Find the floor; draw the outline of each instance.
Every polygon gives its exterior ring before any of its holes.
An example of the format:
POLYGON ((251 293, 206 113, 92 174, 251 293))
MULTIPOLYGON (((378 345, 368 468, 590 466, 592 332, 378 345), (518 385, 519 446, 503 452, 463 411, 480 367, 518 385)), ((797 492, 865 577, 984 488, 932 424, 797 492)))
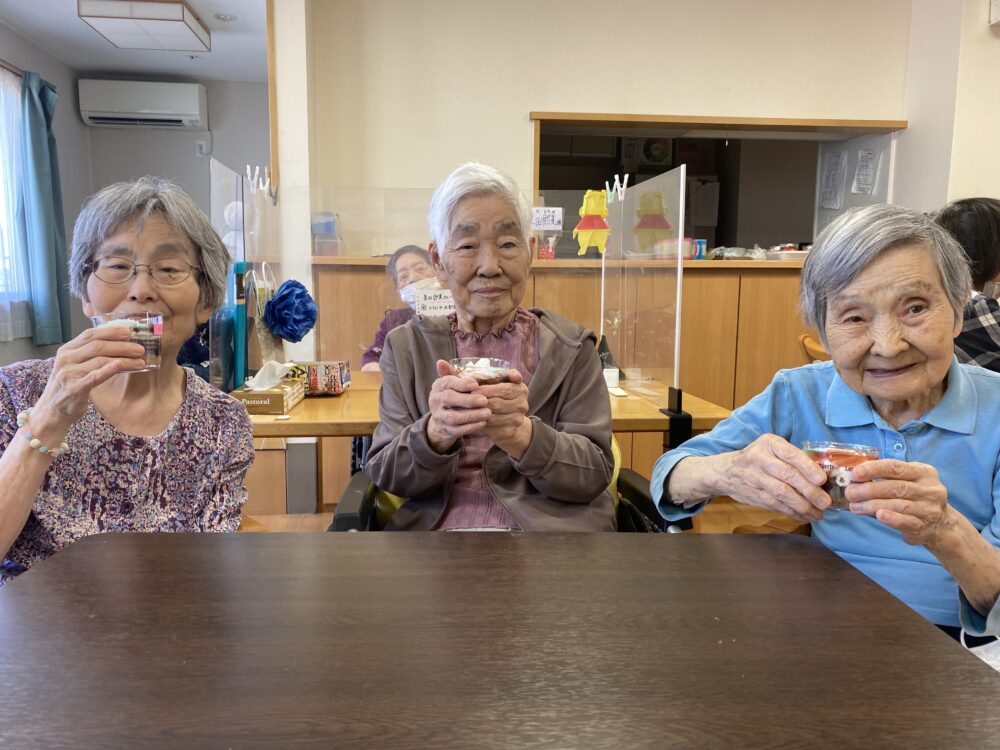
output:
MULTIPOLYGON (((727 499, 720 499, 709 504, 698 516, 695 530, 699 533, 730 533, 734 527, 742 525, 762 525, 777 515, 765 510, 737 504, 727 499)), ((259 530, 282 532, 325 532, 332 521, 333 512, 312 514, 300 514, 254 515, 251 517, 265 528, 259 530)))

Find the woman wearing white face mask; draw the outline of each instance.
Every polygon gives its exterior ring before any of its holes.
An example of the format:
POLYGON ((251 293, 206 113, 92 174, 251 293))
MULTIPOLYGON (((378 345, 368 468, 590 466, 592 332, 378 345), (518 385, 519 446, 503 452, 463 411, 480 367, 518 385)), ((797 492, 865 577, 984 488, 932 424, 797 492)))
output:
POLYGON ((387 272, 392 276, 394 288, 408 307, 404 308, 388 310, 377 331, 373 342, 362 356, 362 371, 379 371, 379 361, 386 336, 389 331, 405 323, 413 316, 416 293, 421 285, 419 282, 433 280, 434 276, 427 250, 414 245, 406 245, 395 251, 387 263, 387 272))

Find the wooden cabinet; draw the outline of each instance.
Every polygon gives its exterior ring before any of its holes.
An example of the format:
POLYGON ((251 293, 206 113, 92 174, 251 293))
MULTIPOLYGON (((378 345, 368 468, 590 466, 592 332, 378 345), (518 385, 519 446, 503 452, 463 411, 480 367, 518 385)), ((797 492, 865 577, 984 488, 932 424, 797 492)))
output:
POLYGON ((247 472, 244 483, 248 493, 248 498, 243 510, 244 515, 286 514, 286 485, 285 441, 280 438, 254 438, 255 460, 247 472))
POLYGON ((787 270, 760 270, 741 273, 733 405, 741 405, 760 392, 769 384, 777 370, 807 364, 798 341, 799 335, 808 332, 798 313, 799 273, 787 270))
MULTIPOLYGON (((807 330, 796 312, 801 262, 701 261, 684 265, 681 300, 682 320, 678 379, 683 390, 730 409, 739 406, 764 388, 779 369, 805 364, 796 337, 807 330)), ((663 365, 672 360, 675 327, 676 270, 664 261, 608 261, 605 307, 606 333, 615 355, 669 383, 674 373, 663 365)), ((385 277, 384 258, 316 258, 314 267, 316 296, 319 306, 317 357, 321 359, 347 359, 359 370, 361 354, 370 343, 387 307, 401 306, 385 277)), ((592 260, 535 261, 524 304, 546 308, 600 331, 600 262, 592 260)), ((346 480, 349 451, 346 440, 323 439, 323 505, 335 503, 346 480)), ((647 475, 663 447, 659 433, 626 433, 617 435, 627 465, 647 475)))

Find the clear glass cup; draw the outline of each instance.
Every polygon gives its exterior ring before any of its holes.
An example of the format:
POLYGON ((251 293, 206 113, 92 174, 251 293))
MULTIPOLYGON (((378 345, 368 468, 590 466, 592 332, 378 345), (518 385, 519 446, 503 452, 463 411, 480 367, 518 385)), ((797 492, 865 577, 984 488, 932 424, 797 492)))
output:
POLYGON ((159 369, 161 362, 161 351, 163 327, 163 315, 158 312, 153 311, 138 313, 113 312, 91 317, 94 327, 111 326, 123 326, 131 328, 130 342, 142 345, 144 349, 144 359, 146 366, 138 372, 159 369))
POLYGON ((480 357, 450 359, 450 363, 456 375, 473 378, 481 385, 490 385, 508 381, 507 370, 511 368, 509 362, 504 359, 480 357))
POLYGON ((830 496, 832 501, 831 508, 838 509, 849 509, 849 503, 844 494, 844 490, 852 481, 853 468, 861 463, 879 458, 879 449, 872 446, 824 441, 805 441, 802 445, 804 452, 827 472, 828 482, 822 487, 830 496))

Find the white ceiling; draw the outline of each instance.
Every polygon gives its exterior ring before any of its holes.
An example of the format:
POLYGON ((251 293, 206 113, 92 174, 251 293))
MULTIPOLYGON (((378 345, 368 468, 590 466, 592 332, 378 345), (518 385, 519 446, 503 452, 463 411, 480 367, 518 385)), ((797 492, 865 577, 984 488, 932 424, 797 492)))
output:
POLYGON ((254 82, 267 81, 265 0, 188 0, 188 4, 199 16, 211 32, 211 52, 188 52, 118 49, 77 16, 77 0, 0 0, 0 21, 71 68, 83 74, 141 75, 153 77, 254 82), (238 20, 224 23, 213 17, 218 13, 234 14, 238 20))

